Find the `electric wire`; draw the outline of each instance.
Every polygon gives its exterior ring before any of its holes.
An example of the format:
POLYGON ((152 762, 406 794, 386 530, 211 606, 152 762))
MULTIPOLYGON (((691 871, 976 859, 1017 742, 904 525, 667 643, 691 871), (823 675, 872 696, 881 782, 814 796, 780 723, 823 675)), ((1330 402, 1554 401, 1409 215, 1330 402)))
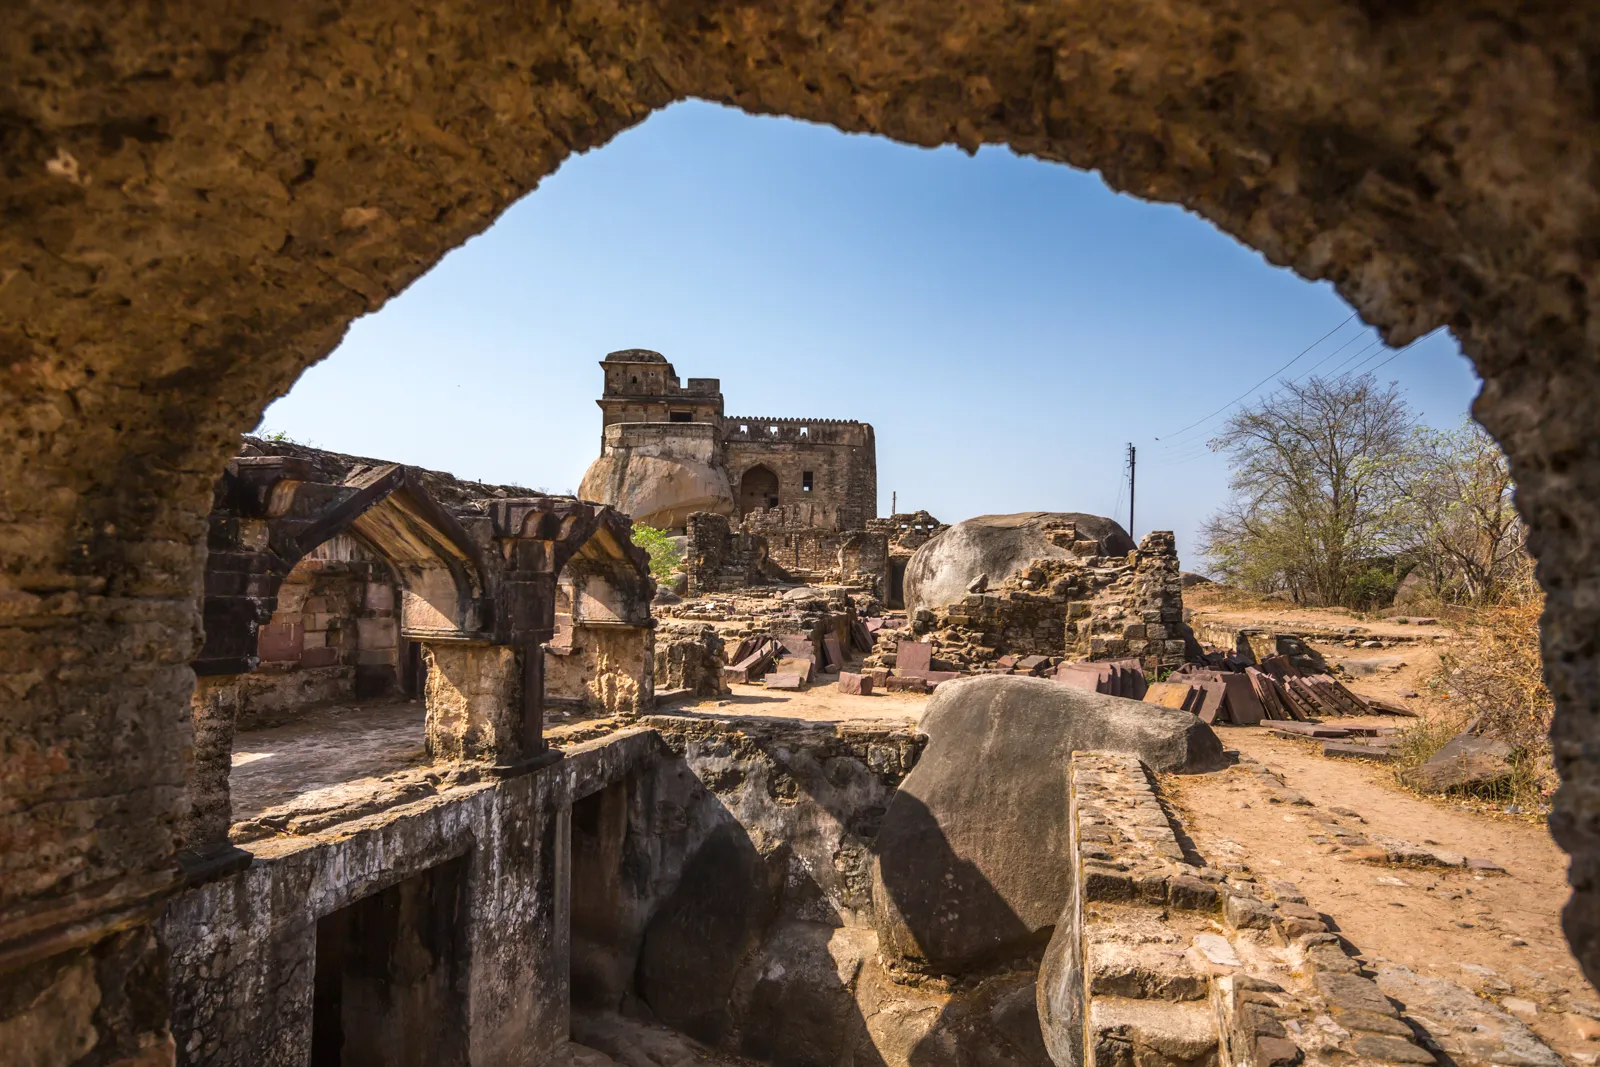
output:
POLYGON ((1156 438, 1157 441, 1169 441, 1205 423, 1245 399, 1267 382, 1281 374, 1315 348, 1357 317, 1357 312, 1352 312, 1347 318, 1303 350, 1282 366, 1251 387, 1238 397, 1198 420, 1165 436, 1156 438))

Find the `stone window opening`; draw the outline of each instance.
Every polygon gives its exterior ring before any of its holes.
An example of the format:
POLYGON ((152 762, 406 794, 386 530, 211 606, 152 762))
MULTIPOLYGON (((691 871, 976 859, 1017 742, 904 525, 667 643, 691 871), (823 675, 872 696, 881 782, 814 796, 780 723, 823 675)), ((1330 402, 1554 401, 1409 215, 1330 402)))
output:
POLYGON ((802 490, 809 493, 813 491, 814 481, 814 476, 812 471, 802 471, 802 490))
POLYGON ((799 436, 809 438, 809 426, 803 426, 799 428, 799 436))
POLYGON ((669 421, 675 423, 687 423, 692 422, 693 416, 693 412, 683 411, 671 411, 669 414, 669 421))
POLYGON ((776 425, 771 425, 768 429, 770 435, 775 437, 780 434, 780 427, 776 425))

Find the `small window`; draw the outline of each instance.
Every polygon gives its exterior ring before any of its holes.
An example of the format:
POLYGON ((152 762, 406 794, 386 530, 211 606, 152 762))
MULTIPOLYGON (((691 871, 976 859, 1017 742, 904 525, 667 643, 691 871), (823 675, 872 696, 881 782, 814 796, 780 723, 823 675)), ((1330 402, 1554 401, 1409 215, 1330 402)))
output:
POLYGON ((799 436, 804 437, 809 437, 809 426, 802 426, 799 430, 799 436))
POLYGON ((738 432, 742 434, 749 434, 749 426, 746 424, 740 424, 738 432))
POLYGON ((802 476, 802 485, 803 491, 808 492, 812 491, 813 487, 813 472, 809 471, 803 471, 802 476))
POLYGON ((639 380, 636 375, 631 378, 632 384, 637 385, 639 380))
POLYGON ((672 411, 669 415, 669 421, 676 423, 688 423, 692 421, 692 412, 672 411))
POLYGON ((780 427, 776 425, 771 425, 768 429, 770 435, 775 437, 779 435, 780 431, 780 427))

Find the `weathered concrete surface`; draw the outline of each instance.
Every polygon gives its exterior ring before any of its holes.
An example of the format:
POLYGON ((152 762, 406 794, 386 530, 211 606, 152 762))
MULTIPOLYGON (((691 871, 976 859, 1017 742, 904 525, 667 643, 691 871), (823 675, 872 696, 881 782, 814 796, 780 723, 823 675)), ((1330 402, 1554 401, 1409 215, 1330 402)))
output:
POLYGON ((1113 520, 1081 513, 1028 512, 1004 515, 984 515, 956 523, 916 550, 906 568, 904 591, 907 609, 938 608, 959 603, 981 576, 989 588, 997 588, 1034 559, 1070 557, 1073 553, 1049 540, 1041 527, 1050 522, 1076 523, 1080 538, 1101 540, 1104 555, 1126 554, 1137 547, 1130 536, 1113 520))
POLYGON ((1591 430, 1600 388, 1594 325, 1600 193, 1592 177, 1600 130, 1591 94, 1600 18, 1589 5, 1405 6, 1314 0, 1289 8, 1262 0, 1160 0, 1020 6, 984 0, 955 9, 927 0, 867 9, 577 4, 547 13, 504 2, 416 13, 389 0, 323 10, 281 0, 180 9, 33 0, 0 11, 4 133, 0 410, 0 668, 6 692, 0 816, 0 943, 66 950, 37 931, 74 922, 73 944, 116 925, 75 922, 74 914, 127 915, 165 889, 182 799, 204 519, 211 484, 235 440, 304 368, 331 351, 352 318, 376 308, 521 197, 572 152, 597 146, 669 101, 694 96, 921 144, 1002 142, 1033 156, 1097 169, 1115 190, 1181 203, 1305 278, 1325 278, 1394 344, 1449 324, 1486 383, 1474 411, 1507 448, 1548 598, 1545 639, 1562 787, 1552 825, 1575 859, 1568 932, 1591 977, 1600 970, 1600 542, 1600 439, 1591 430))
POLYGON ((1190 714, 1025 677, 981 676, 941 684, 919 724, 930 740, 922 759, 893 798, 874 844, 873 889, 875 923, 884 952, 914 966, 957 974, 1025 950, 1047 935, 1069 898, 1071 875, 1068 797, 1071 756, 1075 750, 1106 750, 1136 755, 1160 771, 1201 771, 1221 765, 1222 748, 1214 733, 1190 714))

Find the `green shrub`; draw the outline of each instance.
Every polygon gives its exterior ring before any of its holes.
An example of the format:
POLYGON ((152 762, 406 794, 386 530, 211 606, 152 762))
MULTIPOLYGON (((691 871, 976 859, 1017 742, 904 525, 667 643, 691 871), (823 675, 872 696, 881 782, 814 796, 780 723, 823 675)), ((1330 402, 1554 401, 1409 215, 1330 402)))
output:
POLYGON ((651 574, 658 580, 665 580, 678 568, 682 560, 682 553, 670 534, 666 531, 640 523, 634 523, 632 530, 632 542, 643 549, 649 554, 651 574))

